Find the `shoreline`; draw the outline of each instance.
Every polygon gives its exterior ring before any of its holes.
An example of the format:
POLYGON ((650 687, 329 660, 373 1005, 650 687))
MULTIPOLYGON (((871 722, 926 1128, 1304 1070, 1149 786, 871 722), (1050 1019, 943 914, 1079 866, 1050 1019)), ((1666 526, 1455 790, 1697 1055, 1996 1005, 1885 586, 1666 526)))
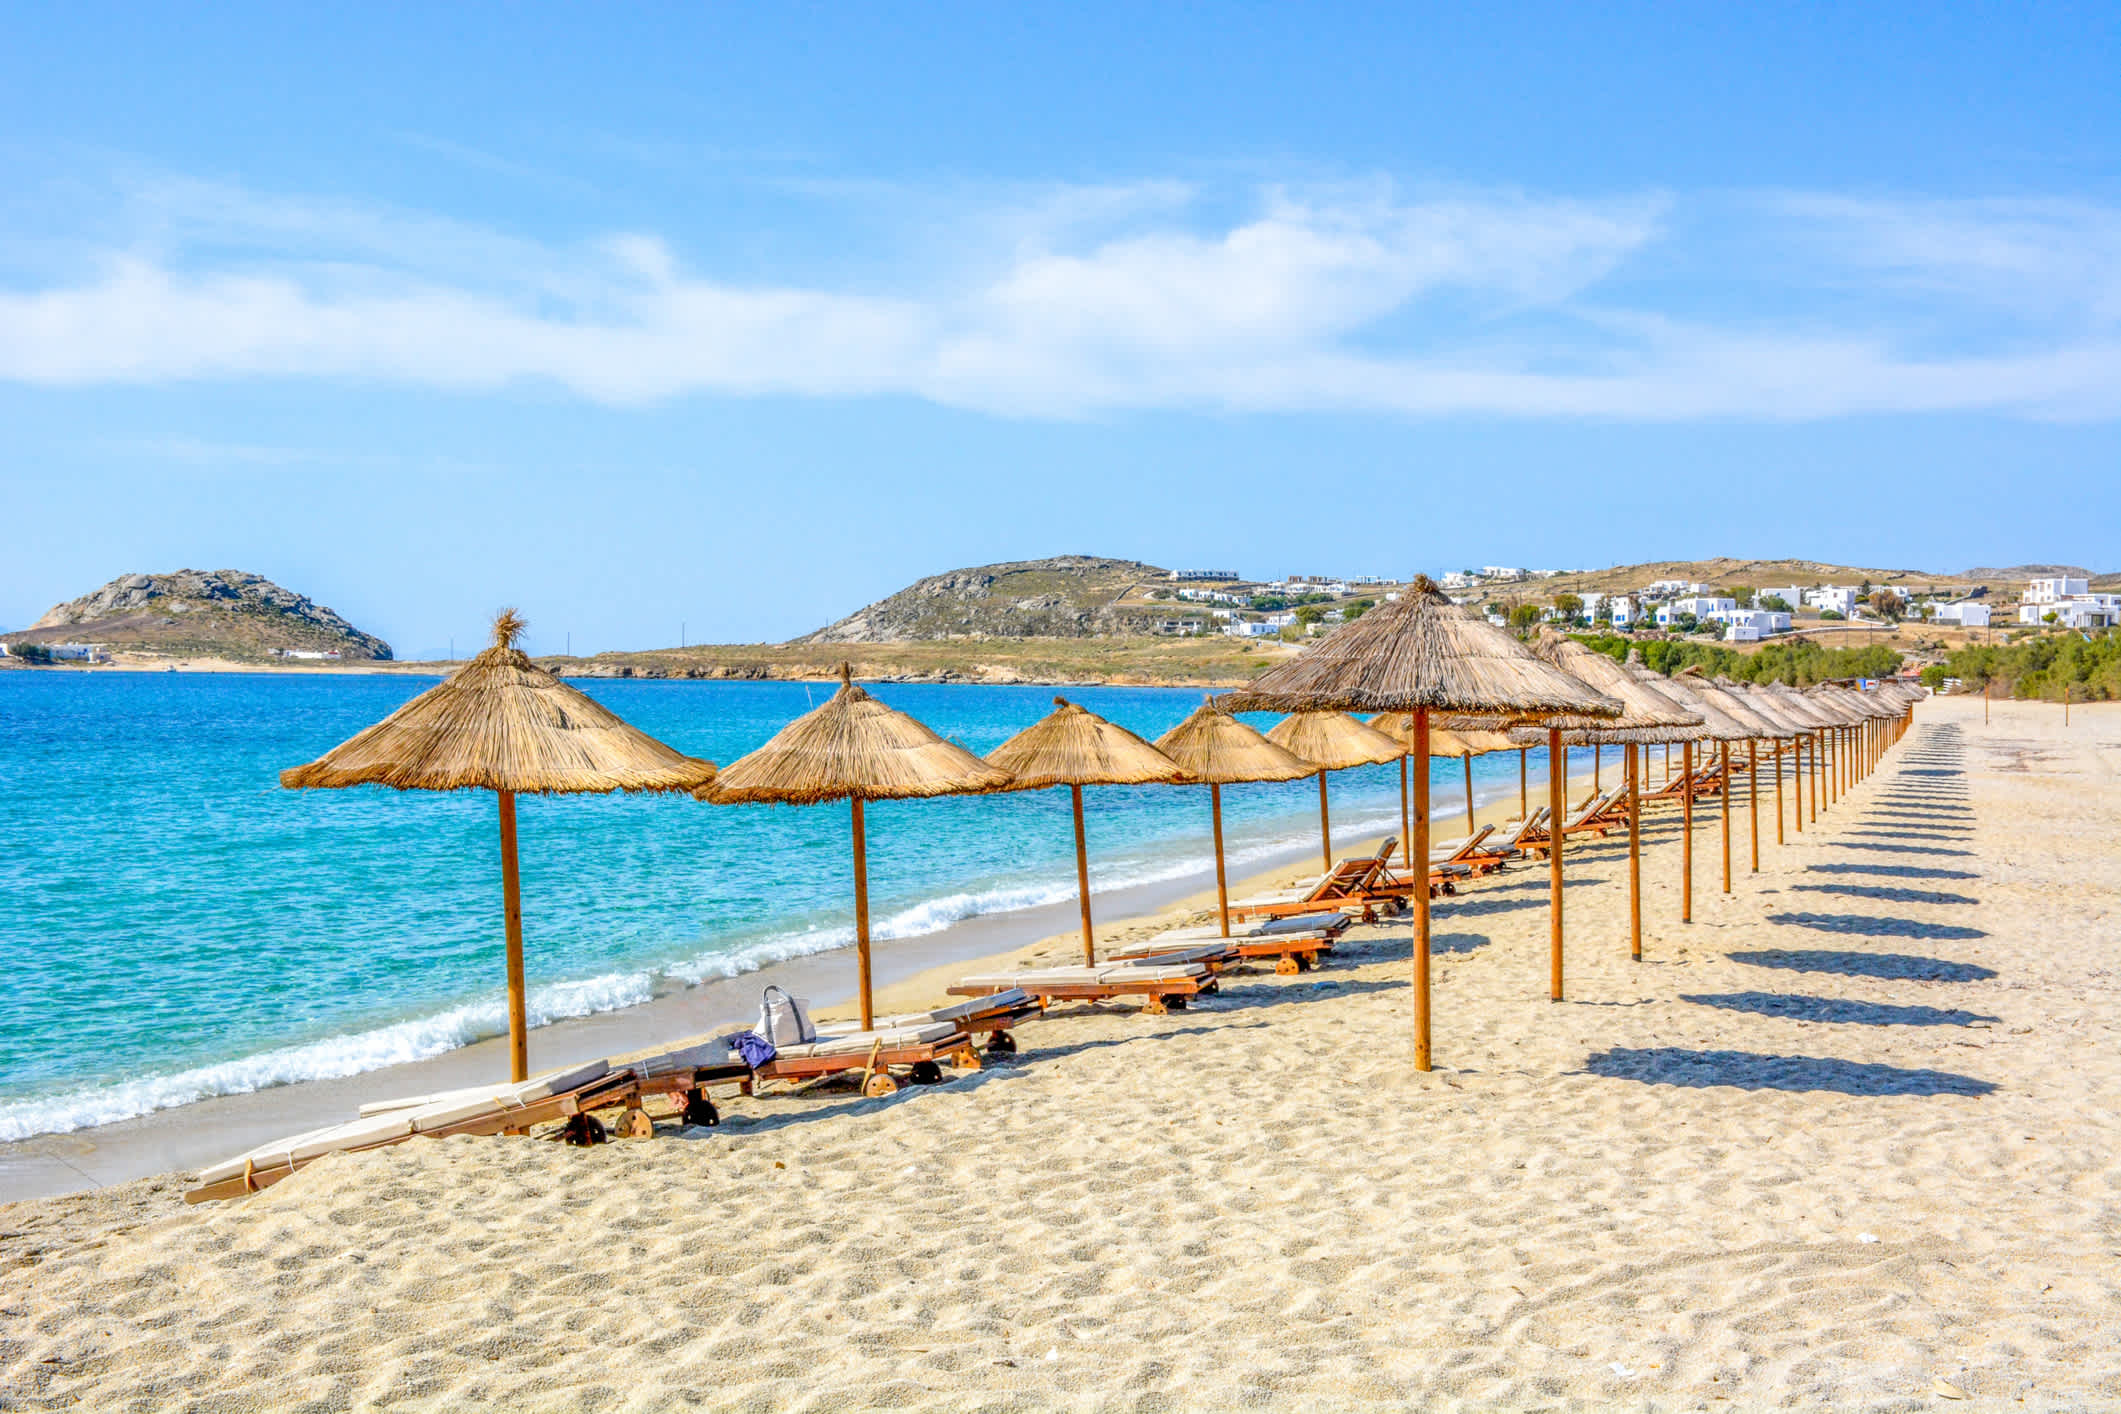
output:
MULTIPOLYGON (((506 1069, 506 1036, 493 1036, 430 1057, 335 1078, 300 1081, 203 1098, 96 1126, 0 1143, 0 1205, 104 1187, 158 1173, 194 1168, 246 1148, 352 1115, 364 1102, 479 1084, 506 1069)), ((851 945, 773 962, 730 978, 715 978, 612 1010, 561 1020, 530 1030, 528 1041, 532 1074, 586 1059, 652 1053, 749 1026, 764 987, 775 984, 808 999, 821 1020, 854 1014, 854 950, 851 945)), ((916 1010, 950 1001, 944 990, 959 975, 1079 958, 1080 936, 1076 901, 1072 899, 962 919, 930 934, 881 944, 873 951, 874 995, 881 1013, 916 1010)), ((1214 914, 1214 874, 1210 869, 1091 895, 1099 947, 1138 936, 1152 920, 1164 927, 1173 915, 1214 914)), ((1316 845, 1292 840, 1228 879, 1231 898, 1272 887, 1293 876, 1323 871, 1316 845)), ((1476 821, 1515 818, 1511 791, 1475 787, 1476 821)), ((1432 798, 1432 819, 1441 828, 1464 818, 1462 797, 1456 804, 1432 798)), ((1367 833, 1335 840, 1342 855, 1373 847, 1384 835, 1367 833)), ((1528 785, 1544 789, 1545 771, 1533 769, 1528 785)))

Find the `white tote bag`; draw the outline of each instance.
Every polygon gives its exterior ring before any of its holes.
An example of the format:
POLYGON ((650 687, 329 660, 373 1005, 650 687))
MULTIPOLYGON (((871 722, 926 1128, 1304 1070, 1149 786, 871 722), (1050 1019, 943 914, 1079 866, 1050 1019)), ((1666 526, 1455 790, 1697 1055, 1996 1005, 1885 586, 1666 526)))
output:
POLYGON ((816 1041, 818 1033, 808 1013, 808 1000, 794 997, 776 985, 770 985, 764 989, 756 1032, 777 1048, 816 1041))

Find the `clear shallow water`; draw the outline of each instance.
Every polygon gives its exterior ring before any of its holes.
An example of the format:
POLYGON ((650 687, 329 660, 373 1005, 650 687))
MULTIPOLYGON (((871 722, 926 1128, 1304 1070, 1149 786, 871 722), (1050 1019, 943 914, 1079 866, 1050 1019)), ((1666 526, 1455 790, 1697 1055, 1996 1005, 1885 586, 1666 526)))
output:
MULTIPOLYGON (((438 1054, 504 1030, 495 800, 486 792, 282 791, 276 772, 315 757, 433 683, 412 677, 0 673, 0 1141, 100 1124, 212 1095, 347 1074, 438 1054)), ((532 1024, 635 1004, 665 990, 852 942, 847 807, 714 807, 677 796, 524 798, 520 845, 532 1024)), ((1066 790, 869 806, 871 914, 880 941, 934 932, 964 918, 1073 898, 1073 842, 1066 790)), ((824 686, 590 681, 583 688, 634 724, 686 752, 728 763, 828 693, 824 686)), ((1093 891, 1195 874, 1213 865, 1205 788, 1095 788, 1086 795, 1093 891)), ((1048 711, 1052 688, 879 685, 874 693, 981 755, 1048 711)), ((1316 784, 1309 781, 1224 790, 1226 841, 1234 867, 1316 838, 1316 784)), ((1398 827, 1398 767, 1388 764, 1332 777, 1336 839, 1398 827)), ((1200 702, 1198 689, 1081 688, 1069 697, 1149 738, 1162 733, 1200 702)), ((1475 784, 1514 784, 1518 762, 1513 753, 1476 760, 1475 784)), ((1438 810, 1459 806, 1461 766, 1435 763, 1438 810)))

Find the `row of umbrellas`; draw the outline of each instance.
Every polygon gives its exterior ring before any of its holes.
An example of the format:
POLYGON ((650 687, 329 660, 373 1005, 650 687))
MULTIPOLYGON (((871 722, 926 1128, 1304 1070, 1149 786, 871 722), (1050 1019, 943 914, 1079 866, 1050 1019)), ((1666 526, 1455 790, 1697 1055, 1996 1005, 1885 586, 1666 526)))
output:
MULTIPOLYGON (((1624 665, 1550 631, 1532 648, 1454 605, 1425 579, 1238 693, 1208 701, 1153 744, 1060 697, 1051 713, 982 759, 866 693, 843 666, 837 693, 723 770, 658 742, 535 664, 516 646, 524 625, 512 609, 497 616, 492 644, 449 678, 312 763, 281 773, 287 788, 375 785, 424 790, 493 789, 499 801, 512 1078, 527 1078, 526 1009, 515 824, 517 794, 682 790, 716 803, 850 801, 861 1025, 873 1024, 864 802, 1069 786, 1086 960, 1094 963, 1082 789, 1098 785, 1207 784, 1210 788, 1220 911, 1228 934, 1220 791, 1225 784, 1319 777, 1322 840, 1331 866, 1327 772, 1400 760, 1408 860, 1428 859, 1430 755, 1464 757, 1470 821, 1472 755, 1533 744, 1625 744, 1633 783, 1639 744, 1679 740, 1731 742, 1808 733, 1869 705, 1857 694, 1831 714, 1793 690, 1774 705, 1698 679, 1677 686, 1638 664, 1624 665), (1265 735, 1231 715, 1251 709, 1288 714, 1265 735), (1376 713, 1368 724, 1346 714, 1376 713)), ((1429 910, 1426 889, 1415 888, 1416 1066, 1429 1069, 1429 910)), ((1552 994, 1561 995, 1561 851, 1552 855, 1552 994)), ((1634 954, 1640 956, 1639 860, 1630 830, 1634 954)), ((1562 816, 1563 767, 1549 770, 1552 809, 1562 816)))

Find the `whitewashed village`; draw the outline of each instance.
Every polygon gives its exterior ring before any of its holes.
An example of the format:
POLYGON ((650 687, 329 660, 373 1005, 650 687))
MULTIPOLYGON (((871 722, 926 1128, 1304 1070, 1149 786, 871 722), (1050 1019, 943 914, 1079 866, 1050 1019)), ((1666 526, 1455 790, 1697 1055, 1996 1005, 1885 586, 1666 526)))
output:
MULTIPOLYGON (((2092 592, 2085 577, 2062 575, 2029 578, 2015 605, 1983 583, 1938 584, 1918 590, 1831 582, 1717 586, 1698 581, 1662 578, 1622 591, 1548 589, 1547 581, 1583 576, 1586 571, 1489 566, 1441 572, 1436 581, 1455 602, 1476 607, 1495 625, 1523 629, 1544 623, 1577 630, 1651 631, 1751 644, 1794 633, 1909 623, 1981 631, 2006 623, 2031 628, 2093 629, 2121 624, 2121 594, 2092 592)), ((1170 586, 1151 590, 1148 598, 1171 603, 1173 613, 1154 622, 1158 633, 1183 635, 1218 633, 1243 638, 1301 639, 1318 635, 1398 596, 1402 583, 1374 577, 1297 574, 1257 581, 1228 569, 1182 569, 1169 572, 1170 586)))

